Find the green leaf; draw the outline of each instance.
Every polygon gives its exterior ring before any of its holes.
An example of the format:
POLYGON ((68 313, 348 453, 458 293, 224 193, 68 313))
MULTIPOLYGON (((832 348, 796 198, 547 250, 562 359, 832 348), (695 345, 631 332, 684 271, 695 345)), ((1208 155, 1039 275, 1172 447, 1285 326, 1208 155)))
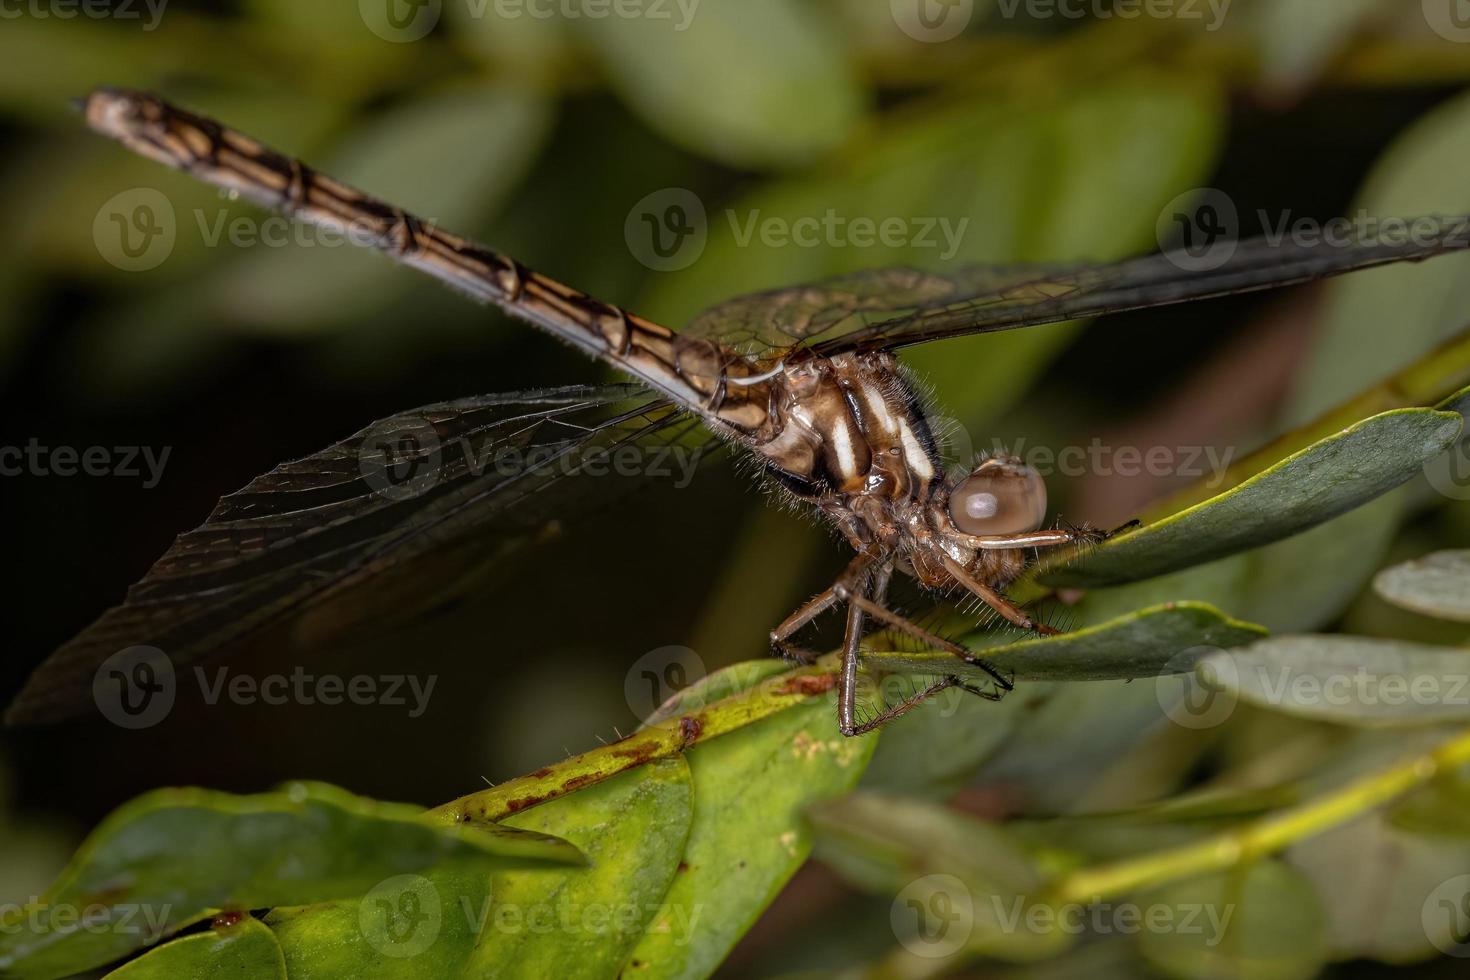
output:
POLYGON ((695 4, 670 3, 664 9, 669 16, 653 16, 648 5, 643 16, 579 17, 574 23, 604 61, 612 83, 633 108, 669 139, 720 161, 748 168, 802 163, 836 147, 859 121, 866 97, 846 59, 840 39, 820 9, 789 0, 742 0, 738 3, 695 4))
POLYGON ((1456 940, 1463 935, 1465 906, 1470 882, 1462 870, 1470 866, 1470 839, 1423 836, 1392 827, 1381 810, 1296 844, 1287 854, 1288 860, 1311 878, 1319 895, 1325 898, 1331 956, 1340 960, 1367 957, 1396 964, 1419 961, 1443 952, 1463 952, 1456 940))
MULTIPOLYGON (((1261 627, 1235 620, 1202 603, 1174 603, 1141 610, 1101 624, 1051 638, 1023 640, 977 651, 994 668, 1014 675, 1017 680, 1102 680, 1153 677, 1163 672, 1183 672, 1192 669, 1197 661, 1222 650, 1256 641, 1266 634, 1261 627)), ((863 655, 865 666, 882 671, 932 675, 953 675, 985 684, 988 673, 945 652, 876 652, 863 655)))
POLYGON ((1324 69, 1368 20, 1396 4, 1396 0, 1332 0, 1328 4, 1317 0, 1271 0, 1250 8, 1247 14, 1251 30, 1262 50, 1262 71, 1269 83, 1290 90, 1307 86, 1324 69))
MULTIPOLYGON (((1333 280, 1327 288, 1328 313, 1305 371, 1297 381, 1285 420, 1288 425, 1308 421, 1356 390, 1362 389, 1415 360, 1443 339, 1465 326, 1465 311, 1470 304, 1470 256, 1447 256, 1431 263, 1380 268, 1333 280)), ((1436 107, 1396 140, 1375 166, 1351 212, 1378 218, 1470 212, 1470 190, 1456 172, 1470 150, 1470 95, 1463 94, 1436 107)))
POLYGON ((1442 619, 1470 623, 1470 551, 1444 551, 1386 569, 1374 579, 1374 589, 1385 599, 1405 609, 1442 619))
POLYGON ((364 893, 383 878, 454 862, 489 868, 579 862, 580 854, 567 842, 521 831, 444 826, 430 822, 416 806, 374 802, 322 784, 295 783, 278 792, 247 797, 196 789, 159 790, 117 809, 83 844, 62 876, 37 906, 0 913, 0 972, 15 977, 55 977, 102 965, 220 909, 240 910, 326 900, 364 893), (84 912, 93 928, 76 928, 76 918, 84 912))
MULTIPOLYGON (((1020 721, 1034 713, 1054 692, 1044 682, 1023 685, 996 704, 955 688, 946 689, 883 727, 882 735, 861 783, 867 789, 946 799, 971 781, 977 767, 993 756, 1010 736, 1020 721)), ((897 699, 888 695, 884 702, 891 704, 897 699)))
MULTIPOLYGON (((503 977, 615 978, 630 949, 665 906, 659 903, 677 873, 691 821, 691 783, 686 761, 677 757, 645 766, 508 818, 505 826, 555 834, 583 848, 589 867, 482 873, 458 869, 406 876, 362 900, 273 911, 267 921, 277 931, 292 977, 503 977)), ((683 917, 692 914, 696 923, 704 908, 676 910, 675 924, 688 929, 683 917)))
POLYGON ((264 980, 287 980, 286 964, 274 934, 258 920, 247 915, 237 920, 219 923, 206 932, 190 935, 159 946, 107 975, 107 980, 220 980, 224 978, 246 978, 264 980))
POLYGON ((468 975, 483 977, 617 978, 631 950, 656 920, 670 928, 673 943, 687 942, 700 917, 713 911, 701 902, 683 908, 663 900, 679 871, 693 816, 690 765, 678 757, 650 765, 507 819, 505 825, 555 835, 582 848, 591 868, 551 872, 503 872, 492 878, 490 916, 473 954, 468 975), (558 928, 546 931, 541 924, 554 918, 558 928))
POLYGON ((1143 927, 1140 936, 1140 950, 1149 964, 1167 976, 1183 979, 1250 977, 1254 980, 1307 980, 1320 972, 1327 960, 1326 914, 1311 881, 1299 872, 1276 860, 1252 864, 1243 873, 1213 874, 1173 883, 1138 896, 1143 927))
POLYGON ((1465 423, 1460 415, 1428 409, 1401 409, 1368 418, 1289 457, 1225 493, 1149 525, 1106 541, 1075 564, 1043 572, 1039 580, 1050 586, 1092 587, 1140 580, 1200 564, 1289 537, 1367 503, 1412 478, 1457 440, 1465 423))
POLYGON ((1470 651, 1340 635, 1272 637, 1243 650, 1219 653, 1202 662, 1196 670, 1213 686, 1256 705, 1296 716, 1356 726, 1424 726, 1470 719, 1470 651))
MULTIPOLYGON (((684 866, 663 899, 663 908, 628 959, 623 976, 645 978, 700 978, 711 974, 805 860, 811 848, 811 834, 802 814, 812 803, 848 792, 862 775, 877 737, 845 738, 839 733, 831 698, 816 698, 693 748, 686 755, 694 779, 694 815, 684 855, 684 866)), ((738 675, 721 672, 708 679, 715 687, 738 675)), ((760 683, 752 672, 750 683, 760 683)))
POLYGON ((872 793, 857 793, 813 808, 810 813, 819 840, 817 856, 857 886, 883 895, 895 895, 891 922, 902 946, 920 955, 937 957, 961 952, 1021 960, 1056 954, 1071 943, 1061 930, 1026 927, 1026 909, 1042 890, 1044 877, 1031 855, 1004 829, 935 804, 872 793))

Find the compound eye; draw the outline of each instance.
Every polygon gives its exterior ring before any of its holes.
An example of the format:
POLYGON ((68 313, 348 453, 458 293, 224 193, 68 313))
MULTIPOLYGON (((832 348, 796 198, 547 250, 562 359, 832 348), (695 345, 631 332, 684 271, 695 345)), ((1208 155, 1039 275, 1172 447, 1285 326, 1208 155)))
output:
POLYGON ((1047 507, 1047 494, 1044 480, 1033 467, 1018 461, 989 458, 978 467, 952 491, 949 503, 950 517, 956 528, 964 533, 978 536, 1026 533, 1040 528, 1044 524, 1047 507))

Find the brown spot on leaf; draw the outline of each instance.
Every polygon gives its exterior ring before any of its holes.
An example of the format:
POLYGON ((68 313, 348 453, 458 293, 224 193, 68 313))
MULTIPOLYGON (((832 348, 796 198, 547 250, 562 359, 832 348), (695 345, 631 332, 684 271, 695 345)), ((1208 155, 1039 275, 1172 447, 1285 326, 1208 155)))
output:
POLYGON ((237 925, 246 918, 246 914, 238 910, 229 910, 218 914, 211 920, 211 927, 215 930, 223 930, 231 928, 237 925))
POLYGON ((506 810, 507 814, 512 814, 545 801, 548 798, 544 796, 530 796, 526 797, 521 797, 509 800, 506 805, 506 810))
POLYGON ((803 696, 812 696, 828 692, 836 686, 836 674, 824 673, 812 675, 801 675, 791 678, 782 685, 778 692, 785 694, 793 694, 803 696))
POLYGON ((573 791, 595 782, 599 779, 598 775, 594 773, 585 773, 570 778, 563 783, 562 789, 565 791, 573 791))
POLYGON ((680 719, 679 728, 680 739, 683 746, 689 746, 699 739, 704 727, 703 721, 697 716, 687 716, 680 719))

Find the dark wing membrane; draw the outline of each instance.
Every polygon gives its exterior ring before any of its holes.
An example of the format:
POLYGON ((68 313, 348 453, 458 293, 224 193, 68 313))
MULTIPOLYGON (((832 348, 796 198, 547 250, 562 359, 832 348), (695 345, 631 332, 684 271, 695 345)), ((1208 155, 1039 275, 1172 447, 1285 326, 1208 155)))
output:
POLYGON ((176 668, 262 636, 314 644, 391 621, 443 600, 512 544, 613 494, 612 453, 619 452, 618 473, 638 472, 621 447, 658 441, 702 454, 715 443, 698 422, 638 385, 568 387, 471 398, 422 407, 384 420, 310 457, 283 464, 220 501, 203 525, 181 536, 116 606, 39 666, 6 716, 11 725, 60 720, 89 708, 93 676, 107 658, 134 645, 157 647, 176 668))
POLYGON ((749 356, 773 355, 796 346, 808 346, 826 356, 861 348, 894 349, 937 339, 1030 326, 1296 284, 1374 266, 1424 259, 1470 247, 1470 217, 1416 219, 1387 224, 1381 236, 1306 244, 1287 240, 1216 241, 1205 251, 1179 249, 1111 264, 966 266, 939 274, 903 267, 848 274, 812 284, 743 295, 702 312, 683 332, 724 343, 749 356))
MULTIPOLYGON (((1206 252, 1178 249, 1108 265, 1082 266, 981 291, 849 330, 839 337, 823 338, 814 346, 818 352, 829 355, 855 348, 893 349, 934 340, 1161 306, 1302 283, 1371 267, 1424 259, 1470 248, 1470 216, 1425 218, 1384 224, 1384 234, 1351 242, 1325 240, 1309 243, 1260 238, 1237 242, 1217 242, 1206 252)), ((964 289, 978 278, 972 269, 960 273, 964 289)), ((1010 278, 1005 269, 994 273, 1000 279, 1010 278)))
POLYGON ((719 342, 747 356, 759 356, 796 346, 834 340, 877 322, 889 320, 894 312, 948 306, 982 295, 997 294, 1008 288, 1066 271, 1065 266, 966 266, 942 275, 904 266, 851 273, 805 285, 745 294, 705 310, 686 326, 682 333, 719 342))

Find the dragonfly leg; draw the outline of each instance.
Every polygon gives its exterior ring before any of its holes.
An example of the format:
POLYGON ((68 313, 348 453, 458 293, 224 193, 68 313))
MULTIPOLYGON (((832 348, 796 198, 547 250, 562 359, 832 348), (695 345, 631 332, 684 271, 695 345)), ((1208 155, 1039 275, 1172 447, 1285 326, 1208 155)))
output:
POLYGON ((986 700, 997 701, 1004 697, 1002 692, 984 690, 965 683, 955 676, 948 676, 930 685, 922 690, 887 708, 873 718, 853 726, 851 731, 843 729, 844 735, 854 736, 865 734, 903 715, 939 692, 951 688, 959 688, 986 700))
POLYGON ((1023 629, 1036 632, 1040 635, 1058 635, 1061 631, 1049 626, 1035 622, 1024 610, 1002 594, 979 581, 960 565, 949 558, 944 558, 944 567, 964 587, 978 597, 1008 621, 1023 629))
MULTIPOLYGON (((850 601, 861 607, 867 615, 879 622, 912 636, 933 647, 948 652, 967 663, 980 669, 990 676, 1002 693, 994 695, 966 687, 973 692, 995 700, 1014 687, 1013 678, 992 667, 984 658, 976 655, 964 647, 930 632, 897 613, 876 602, 855 595, 850 601)), ((962 686, 956 677, 954 686, 962 686)))
MULTIPOLYGON (((835 584, 806 602, 769 633, 772 650, 784 658, 806 664, 814 662, 818 654, 787 643, 791 637, 823 613, 844 601, 848 590, 863 577, 876 559, 868 554, 859 554, 844 571, 835 584)), ((887 579, 886 575, 883 579, 883 586, 886 591, 887 579)))

